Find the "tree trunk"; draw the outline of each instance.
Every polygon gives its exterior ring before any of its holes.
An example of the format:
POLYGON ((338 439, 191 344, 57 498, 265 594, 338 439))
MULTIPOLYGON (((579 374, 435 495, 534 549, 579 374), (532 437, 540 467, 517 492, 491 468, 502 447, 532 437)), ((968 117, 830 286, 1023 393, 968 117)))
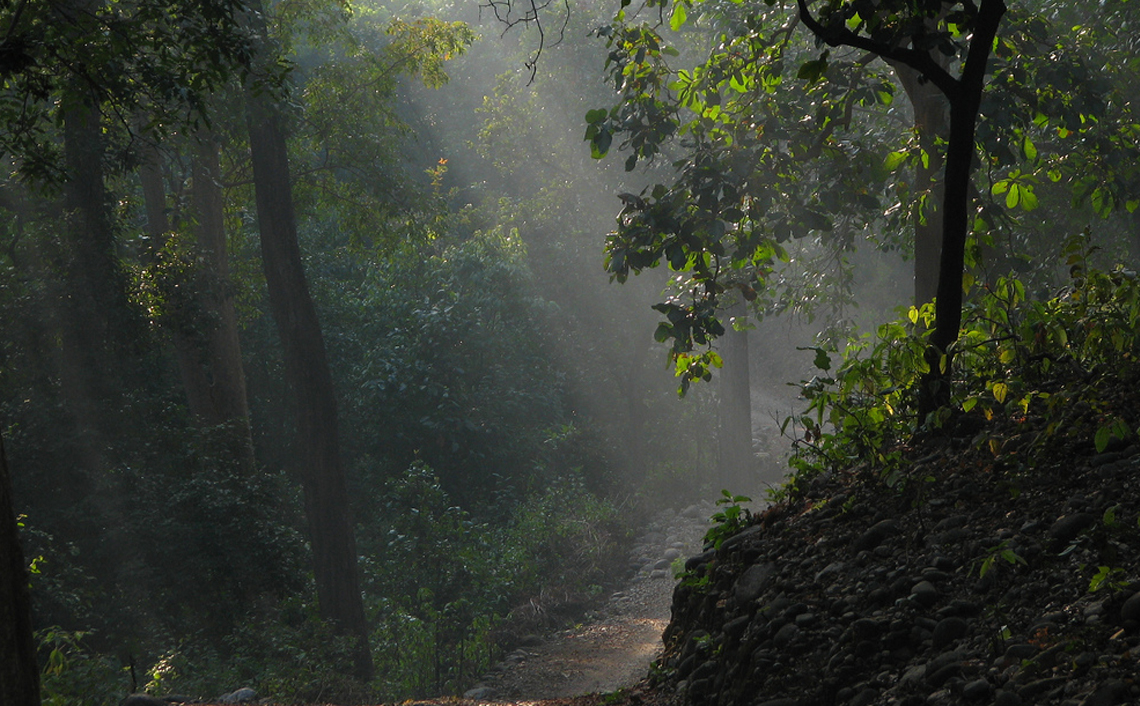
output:
POLYGON ((943 183, 939 176, 944 164, 942 151, 937 144, 937 139, 945 137, 947 128, 947 106, 945 96, 932 82, 922 80, 919 72, 905 64, 890 62, 913 106, 914 128, 920 147, 928 156, 925 164, 921 162, 915 167, 914 186, 916 196, 926 195, 926 206, 914 213, 914 304, 919 307, 933 300, 937 292, 942 241, 943 183))
POLYGON ((115 404, 109 401, 117 386, 114 343, 127 315, 126 298, 115 250, 115 242, 104 186, 103 147, 99 107, 76 86, 64 95, 62 108, 65 164, 68 178, 63 187, 64 224, 57 257, 62 278, 55 305, 60 337, 60 372, 63 396, 80 432, 85 465, 91 468, 103 465, 101 436, 108 434, 109 416, 104 412, 115 404))
POLYGON ((957 339, 961 328, 965 245, 970 228, 970 184, 975 153, 975 130, 984 84, 985 68, 999 24, 1006 9, 1003 0, 982 0, 968 56, 954 94, 947 96, 950 104, 950 129, 946 153, 943 234, 934 328, 925 357, 930 366, 921 383, 918 412, 920 424, 932 412, 951 403, 950 375, 953 353, 950 347, 957 339))
POLYGON ((32 629, 31 602, 26 565, 19 541, 10 474, 7 467, 2 437, 0 439, 0 657, 0 704, 7 706, 40 706, 40 690, 38 666, 32 629))
POLYGON ((321 329, 304 274, 297 236, 285 137, 280 113, 270 94, 250 91, 248 97, 248 123, 263 264, 272 311, 283 347, 286 379, 295 397, 297 433, 297 457, 304 493, 321 617, 332 622, 341 633, 356 637, 354 675, 363 680, 370 679, 372 669, 363 606, 359 585, 353 527, 339 449, 337 407, 321 329))
MULTIPOLYGON (((735 494, 752 492, 752 485, 756 481, 755 462, 752 446, 751 404, 748 337, 747 330, 736 330, 730 326, 726 326, 726 332, 720 340, 723 365, 720 381, 718 407, 718 475, 721 487, 714 490, 726 489, 735 494)), ((726 312, 732 317, 742 318, 747 316, 747 306, 741 301, 726 312)))
MULTIPOLYGON (((197 260, 208 270, 200 280, 209 283, 204 290, 192 293, 209 324, 202 330, 189 331, 178 325, 170 327, 183 386, 191 415, 200 426, 209 428, 230 427, 226 432, 232 432, 232 451, 252 471, 254 462, 246 389, 236 317, 229 285, 229 268, 224 225, 224 203, 220 185, 220 168, 217 143, 210 138, 197 143, 193 164, 193 202, 197 222, 195 252, 202 256, 197 260)), ((159 151, 153 147, 146 150, 140 172, 149 232, 156 249, 163 244, 170 226, 165 207, 166 196, 159 151)))

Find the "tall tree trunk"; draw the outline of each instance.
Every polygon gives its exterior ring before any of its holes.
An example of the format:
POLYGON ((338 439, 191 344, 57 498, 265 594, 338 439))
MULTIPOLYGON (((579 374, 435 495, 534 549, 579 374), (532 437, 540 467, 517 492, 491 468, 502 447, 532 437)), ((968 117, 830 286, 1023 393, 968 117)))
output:
POLYGON ((360 594, 353 526, 339 448, 337 406, 322 333, 304 274, 297 235, 285 136, 279 109, 269 94, 250 90, 248 97, 248 123, 263 264, 272 311, 283 347, 286 379, 295 397, 297 433, 296 441, 321 615, 345 634, 356 637, 354 675, 363 680, 370 679, 372 670, 362 598, 360 594))
POLYGON ((964 254, 971 221, 970 212, 971 178, 976 147, 975 138, 976 124, 984 87, 985 69, 1000 22, 1006 10, 1003 0, 981 0, 968 55, 955 91, 947 96, 950 106, 950 124, 945 167, 943 243, 940 261, 934 329, 930 338, 926 358, 930 367, 921 384, 918 409, 920 422, 930 413, 949 404, 951 399, 949 374, 953 353, 951 347, 960 333, 962 317, 964 254))
MULTIPOLYGON (((718 478, 722 487, 714 490, 726 489, 735 494, 752 492, 752 485, 756 482, 755 459, 752 448, 751 402, 748 339, 748 331, 726 326, 726 332, 721 339, 721 352, 723 367, 720 379, 718 407, 718 478)), ((728 310, 727 314, 739 318, 747 316, 747 306, 741 301, 728 310)))
POLYGON ((38 665, 32 629, 31 602, 26 565, 20 544, 11 483, 2 438, 0 438, 0 704, 7 706, 41 706, 38 665))
POLYGON ((914 232, 914 305, 920 306, 933 300, 937 292, 942 242, 943 183, 939 176, 944 165, 943 153, 937 144, 938 138, 945 138, 947 129, 947 105, 945 96, 932 82, 923 80, 917 70, 898 62, 890 62, 913 106, 914 128, 920 147, 927 156, 926 161, 915 166, 914 187, 917 196, 925 196, 926 206, 915 213, 914 232))
POLYGON ((106 435, 109 418, 105 413, 118 379, 113 347, 127 314, 125 293, 115 250, 115 241, 104 186, 103 145, 99 106, 74 85, 63 99, 64 156, 67 176, 63 189, 64 223, 58 257, 62 279, 56 306, 60 337, 60 372, 64 398, 79 430, 86 465, 91 468, 103 465, 100 437, 106 435))
MULTIPOLYGON (((229 285, 229 266, 224 225, 224 203, 220 185, 220 167, 216 140, 207 138, 195 143, 192 196, 197 225, 195 250, 207 271, 200 281, 208 283, 205 290, 193 292, 199 310, 206 314, 207 325, 199 331, 176 325, 170 328, 181 378, 191 415, 200 426, 211 428, 227 427, 232 437, 231 451, 252 470, 254 463, 246 388, 232 294, 229 285)), ((165 207, 166 195, 159 151, 153 144, 144 151, 140 173, 149 233, 156 248, 163 244, 170 226, 165 207)))

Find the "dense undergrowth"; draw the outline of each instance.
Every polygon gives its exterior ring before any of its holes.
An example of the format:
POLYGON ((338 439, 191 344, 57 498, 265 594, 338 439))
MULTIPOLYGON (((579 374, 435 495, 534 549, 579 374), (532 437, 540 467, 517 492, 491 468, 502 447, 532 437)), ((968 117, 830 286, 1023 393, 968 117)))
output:
MULTIPOLYGON (((1074 414, 1092 418, 1096 451, 1136 436, 1140 421, 1114 409, 1111 391, 1136 375, 1140 338, 1140 283, 1135 272, 1122 266, 1099 270, 1091 261, 1095 250, 1086 233, 1069 239, 1062 254, 1069 269, 1070 282, 1051 297, 1033 298, 1022 281, 1012 275, 976 286, 966 306, 962 333, 950 352, 952 405, 918 420, 915 392, 928 364, 923 356, 934 312, 931 305, 906 311, 906 318, 881 325, 874 334, 848 343, 832 372, 834 349, 813 348, 819 375, 801 384, 808 410, 785 420, 783 430, 795 438, 788 483, 773 492, 774 501, 795 494, 820 473, 857 466, 892 488, 923 479, 906 476, 907 463, 925 439, 976 419, 1023 420, 1030 410, 1047 418, 1043 431, 1022 442, 1040 447, 1053 437, 1070 433, 1074 414)), ((984 440, 996 456, 1007 441, 996 437, 984 440)))
MULTIPOLYGON (((3 409, 16 423, 4 430, 13 461, 38 473, 16 479, 25 503, 22 541, 30 559, 47 703, 53 706, 113 705, 132 689, 212 697, 246 684, 285 702, 396 700, 460 691, 489 666, 509 640, 569 618, 618 576, 624 538, 637 521, 637 503, 629 499, 636 489, 618 481, 606 440, 592 420, 570 407, 566 371, 550 360, 552 304, 533 294, 518 234, 493 231, 416 246, 369 262, 337 235, 317 236, 311 255, 345 413, 345 458, 352 486, 357 542, 376 678, 364 685, 345 677, 350 651, 317 616, 298 488, 288 468, 288 410, 280 409, 280 358, 264 313, 247 321, 246 352, 260 471, 252 476, 239 460, 227 457, 230 428, 188 430, 176 391, 157 385, 128 391, 119 410, 125 428, 107 454, 108 473, 82 472, 67 461, 83 446, 58 405, 44 366, 24 365, 24 377, 5 377, 3 409), (57 495, 32 491, 47 486, 61 488, 57 495)), ((16 320, 31 314, 14 306, 5 313, 16 320)))

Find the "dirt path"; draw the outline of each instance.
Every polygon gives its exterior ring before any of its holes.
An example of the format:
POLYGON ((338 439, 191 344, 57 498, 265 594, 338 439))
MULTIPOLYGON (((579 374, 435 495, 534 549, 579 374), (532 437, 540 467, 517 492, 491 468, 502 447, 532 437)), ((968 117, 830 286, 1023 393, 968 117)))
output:
POLYGON ((678 556, 685 557, 698 552, 710 510, 706 507, 695 507, 681 513, 666 512, 656 519, 631 553, 631 563, 640 567, 625 589, 613 594, 596 617, 573 629, 564 631, 509 653, 466 697, 482 701, 510 701, 556 699, 594 693, 609 693, 633 685, 647 675, 651 663, 663 648, 661 635, 669 620, 674 579, 669 566, 678 556))

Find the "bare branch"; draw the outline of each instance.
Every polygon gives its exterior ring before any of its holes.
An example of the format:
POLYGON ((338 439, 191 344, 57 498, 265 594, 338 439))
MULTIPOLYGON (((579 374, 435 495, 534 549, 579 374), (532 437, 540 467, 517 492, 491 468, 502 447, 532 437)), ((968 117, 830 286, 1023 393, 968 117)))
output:
MULTIPOLYGON (((546 32, 541 15, 557 0, 486 0, 479 7, 490 9, 498 22, 504 26, 503 35, 520 24, 525 27, 534 26, 539 36, 538 47, 524 64, 530 72, 529 84, 535 80, 539 60, 546 45, 546 32), (524 4, 524 9, 520 15, 517 11, 519 4, 524 4)), ((558 29, 558 36, 550 46, 557 46, 563 39, 570 17, 570 7, 569 0, 561 0, 563 6, 561 24, 558 29)))

